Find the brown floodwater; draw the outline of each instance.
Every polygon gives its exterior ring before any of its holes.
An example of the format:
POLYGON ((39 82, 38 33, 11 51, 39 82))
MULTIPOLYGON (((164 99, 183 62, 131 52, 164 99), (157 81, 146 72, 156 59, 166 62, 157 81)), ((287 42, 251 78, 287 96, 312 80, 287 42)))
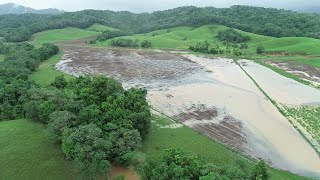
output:
POLYGON ((122 167, 113 167, 111 170, 109 177, 110 180, 113 180, 115 177, 120 176, 124 176, 126 180, 140 180, 140 177, 131 169, 126 168, 122 167))
MULTIPOLYGON (((320 159, 315 151, 293 127, 288 121, 260 91, 252 81, 233 60, 220 58, 208 58, 172 52, 148 51, 124 49, 111 49, 68 47, 64 47, 65 54, 61 62, 57 64, 56 69, 73 75, 94 74, 103 74, 119 80, 128 88, 135 86, 148 88, 147 98, 152 108, 208 136, 255 158, 262 158, 275 167, 306 175, 310 175, 314 173, 320 174, 320 159)), ((299 93, 291 92, 287 96, 298 96, 291 98, 274 98, 282 102, 292 102, 296 104, 311 103, 310 99, 299 93)), ((260 67, 248 66, 243 65, 246 69, 250 68, 254 78, 261 79, 256 74, 262 75, 266 70, 260 67)), ((269 85, 275 90, 281 86, 281 81, 269 85)), ((294 86, 306 92, 311 92, 298 84, 294 86)), ((267 72, 266 76, 274 77, 272 73, 267 72)))

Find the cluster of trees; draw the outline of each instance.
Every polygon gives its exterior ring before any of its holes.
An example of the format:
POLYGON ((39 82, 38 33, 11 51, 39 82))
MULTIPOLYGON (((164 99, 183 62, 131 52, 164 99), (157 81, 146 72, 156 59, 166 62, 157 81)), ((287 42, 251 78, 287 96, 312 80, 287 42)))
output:
POLYGON ((249 41, 251 37, 243 35, 235 30, 233 29, 227 29, 223 31, 219 31, 217 37, 220 41, 228 43, 235 43, 233 44, 245 43, 249 41))
POLYGON ((161 29, 170 28, 181 26, 191 26, 196 27, 208 24, 219 24, 249 32, 276 37, 281 37, 290 36, 320 38, 320 14, 314 14, 299 13, 291 11, 266 8, 243 6, 233 6, 229 8, 219 8, 207 7, 203 8, 193 7, 184 7, 163 11, 159 11, 151 13, 146 13, 136 14, 128 12, 122 12, 87 10, 82 11, 65 13, 58 15, 38 15, 34 14, 14 15, 0 15, 0 37, 4 37, 9 42, 19 42, 28 40, 32 34, 50 29, 56 29, 68 27, 87 28, 95 23, 99 23, 105 25, 118 29, 124 32, 137 33, 143 33, 161 29))
POLYGON ((40 63, 46 59, 59 52, 59 48, 52 44, 44 44, 38 49, 31 45, 27 43, 20 43, 16 44, 0 44, 0 54, 5 54, 5 60, 0 63, 0 120, 9 120, 13 119, 24 118, 24 108, 23 110, 24 103, 28 101, 26 95, 28 90, 35 86, 35 85, 27 79, 30 73, 36 70, 40 63))
POLYGON ((236 44, 232 44, 231 47, 228 43, 224 44, 226 45, 226 48, 223 48, 216 44, 211 45, 208 41, 203 41, 205 42, 198 42, 194 47, 193 45, 189 46, 189 50, 196 52, 206 53, 211 54, 222 54, 226 53, 231 54, 231 53, 236 56, 241 56, 245 54, 244 52, 240 51, 240 49, 246 49, 249 47, 245 44, 238 45, 236 44))
POLYGON ((96 177, 102 174, 107 174, 111 166, 111 162, 126 166, 130 165, 132 158, 134 158, 137 150, 141 145, 142 139, 145 138, 149 131, 151 120, 150 110, 146 98, 146 90, 133 88, 125 91, 122 86, 118 81, 101 76, 93 77, 80 77, 68 82, 60 76, 53 82, 49 88, 33 88, 26 92, 27 103, 24 104, 25 117, 46 124, 49 130, 57 142, 61 143, 63 152, 67 158, 74 160, 82 172, 89 177, 96 177))
POLYGON ((116 38, 118 39, 114 39, 110 41, 110 43, 112 46, 125 47, 137 47, 148 48, 152 47, 152 43, 149 41, 145 40, 140 43, 139 40, 135 40, 122 38, 116 38))
POLYGON ((10 44, 0 44, 0 53, 5 55, 5 60, 0 63, 0 120, 7 120, 26 118, 45 124, 57 143, 61 143, 63 152, 67 158, 74 160, 84 174, 90 177, 95 177, 102 174, 107 174, 112 162, 124 165, 129 165, 136 154, 137 149, 141 146, 142 139, 146 137, 150 129, 151 117, 149 108, 146 98, 147 90, 134 88, 128 90, 124 90, 120 82, 112 79, 100 76, 94 77, 79 77, 67 82, 62 75, 57 77, 53 83, 47 87, 40 87, 27 79, 30 73, 36 70, 40 62, 59 52, 59 48, 51 44, 43 44, 39 49, 27 43, 14 43, 10 44))
POLYGON ((197 157, 194 156, 184 150, 180 149, 168 149, 160 160, 148 160, 140 169, 140 173, 143 179, 150 180, 172 179, 213 180, 238 179, 265 180, 269 178, 267 167, 264 161, 261 161, 252 168, 246 161, 239 161, 234 164, 226 165, 228 166, 218 167, 210 164, 206 164, 197 157))
POLYGON ((119 30, 108 30, 106 31, 105 31, 95 39, 98 41, 103 41, 117 37, 129 35, 130 34, 119 30))

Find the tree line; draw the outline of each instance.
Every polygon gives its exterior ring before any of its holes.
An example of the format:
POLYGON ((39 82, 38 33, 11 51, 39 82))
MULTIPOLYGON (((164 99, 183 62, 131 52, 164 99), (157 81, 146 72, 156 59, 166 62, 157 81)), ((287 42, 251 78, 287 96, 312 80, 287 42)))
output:
POLYGON ((137 47, 148 48, 152 47, 152 43, 150 42, 151 41, 145 40, 140 43, 139 40, 135 39, 135 40, 123 38, 117 38, 112 40, 111 39, 110 44, 111 46, 126 47, 137 47))
POLYGON ((219 8, 209 7, 201 8, 189 6, 190 7, 182 7, 163 11, 159 11, 151 13, 144 13, 138 14, 127 12, 119 12, 95 10, 88 10, 64 13, 59 15, 38 15, 34 14, 14 15, 0 15, 0 37, 4 37, 9 42, 19 42, 28 40, 32 34, 46 30, 53 29, 59 29, 67 27, 86 28, 96 23, 109 26, 120 30, 124 32, 133 33, 144 33, 162 29, 184 26, 198 27, 202 25, 213 24, 219 24, 238 29, 248 32, 275 37, 285 37, 289 36, 300 37, 308 37, 320 39, 320 14, 310 14, 270 8, 265 8, 245 6, 233 6, 229 8, 219 8))
POLYGON ((147 159, 138 169, 138 171, 142 177, 142 179, 149 180, 162 180, 173 179, 196 180, 227 180, 231 179, 244 180, 265 180, 269 179, 269 175, 268 171, 267 166, 264 161, 260 161, 253 166, 249 164, 243 160, 239 160, 234 163, 219 167, 212 164, 207 164, 198 157, 193 155, 187 151, 183 149, 177 148, 179 149, 170 149, 166 150, 164 154, 161 158, 156 160, 152 159, 147 159))
POLYGON ((48 87, 40 87, 28 79, 29 75, 38 68, 39 64, 53 55, 59 53, 59 48, 52 44, 43 44, 39 49, 27 43, 15 43, 11 44, 0 44, 0 53, 5 55, 5 60, 0 63, 0 120, 9 120, 25 118, 35 121, 43 123, 51 133, 55 141, 60 144, 63 152, 66 158, 74 160, 81 171, 87 178, 92 178, 108 173, 112 163, 128 166, 136 155, 137 150, 148 133, 150 128, 151 118, 149 107, 146 98, 147 90, 134 88, 124 90, 121 83, 115 80, 101 76, 93 77, 82 77, 76 78, 67 82, 63 76, 56 77, 55 81, 48 87))

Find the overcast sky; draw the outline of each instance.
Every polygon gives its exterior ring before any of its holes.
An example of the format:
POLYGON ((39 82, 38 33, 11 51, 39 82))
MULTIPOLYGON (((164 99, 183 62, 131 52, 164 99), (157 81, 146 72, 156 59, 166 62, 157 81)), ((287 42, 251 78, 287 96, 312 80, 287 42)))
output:
POLYGON ((232 5, 247 5, 269 7, 283 8, 288 9, 292 9, 299 8, 299 6, 307 6, 320 5, 320 0, 0 0, 0 4, 9 3, 14 3, 34 8, 35 9, 51 8, 55 8, 62 9, 68 11, 75 11, 85 9, 92 9, 115 10, 117 11, 122 10, 126 10, 134 12, 151 12, 157 10, 171 9, 176 7, 190 5, 203 7, 204 6, 224 7, 228 7, 232 5))

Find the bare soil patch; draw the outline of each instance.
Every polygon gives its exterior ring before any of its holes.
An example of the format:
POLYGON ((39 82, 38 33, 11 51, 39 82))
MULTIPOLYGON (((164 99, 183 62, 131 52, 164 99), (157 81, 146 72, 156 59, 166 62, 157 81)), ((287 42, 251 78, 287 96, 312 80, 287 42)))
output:
POLYGON ((265 62, 280 69, 293 74, 301 78, 302 79, 312 82, 317 85, 320 85, 320 68, 316 68, 316 67, 300 63, 292 62, 293 61, 285 62, 267 61, 265 62))
POLYGON ((213 139, 216 139, 232 148, 233 148, 242 152, 246 152, 245 146, 246 142, 247 144, 246 135, 243 131, 243 127, 241 122, 237 120, 230 116, 227 116, 223 118, 223 120, 218 124, 213 123, 203 124, 197 124, 192 127, 192 128, 201 133, 213 139))
POLYGON ((57 69, 64 71, 70 74, 78 76, 88 74, 103 74, 121 81, 125 84, 130 85, 134 84, 144 86, 161 86, 158 84, 166 84, 185 77, 198 71, 201 71, 201 66, 178 54, 172 53, 161 53, 153 51, 147 51, 131 49, 124 49, 110 48, 106 49, 98 48, 80 47, 64 46, 62 47, 65 52, 65 56, 62 57, 61 63, 56 66, 57 69))

